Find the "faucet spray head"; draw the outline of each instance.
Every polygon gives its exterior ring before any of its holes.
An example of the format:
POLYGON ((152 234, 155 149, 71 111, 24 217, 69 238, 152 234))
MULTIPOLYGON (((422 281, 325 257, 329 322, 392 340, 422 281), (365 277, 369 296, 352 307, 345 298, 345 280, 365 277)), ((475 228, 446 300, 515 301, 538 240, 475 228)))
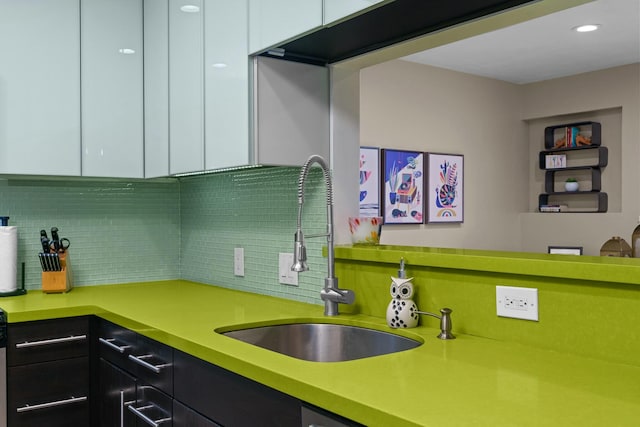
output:
POLYGON ((302 231, 298 229, 295 234, 294 247, 294 259, 293 264, 291 268, 292 271, 299 272, 308 271, 309 268, 306 262, 307 261, 306 248, 304 244, 304 239, 302 231))

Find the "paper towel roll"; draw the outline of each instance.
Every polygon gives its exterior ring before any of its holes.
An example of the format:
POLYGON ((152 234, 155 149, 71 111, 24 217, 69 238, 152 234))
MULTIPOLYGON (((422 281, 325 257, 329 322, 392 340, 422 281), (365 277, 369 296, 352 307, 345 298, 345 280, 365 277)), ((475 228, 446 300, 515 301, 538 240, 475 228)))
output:
POLYGON ((5 227, 0 227, 0 292, 11 292, 17 290, 17 283, 16 279, 17 275, 17 227, 13 226, 9 226, 5 227))

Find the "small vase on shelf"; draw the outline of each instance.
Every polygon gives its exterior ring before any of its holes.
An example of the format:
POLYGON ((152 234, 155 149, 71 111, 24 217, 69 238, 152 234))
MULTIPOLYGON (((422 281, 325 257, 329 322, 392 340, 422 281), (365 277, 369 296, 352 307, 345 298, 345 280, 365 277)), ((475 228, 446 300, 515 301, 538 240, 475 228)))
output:
POLYGON ((569 192, 573 192, 578 191, 579 187, 579 183, 573 178, 568 178, 565 182, 565 190, 569 192))

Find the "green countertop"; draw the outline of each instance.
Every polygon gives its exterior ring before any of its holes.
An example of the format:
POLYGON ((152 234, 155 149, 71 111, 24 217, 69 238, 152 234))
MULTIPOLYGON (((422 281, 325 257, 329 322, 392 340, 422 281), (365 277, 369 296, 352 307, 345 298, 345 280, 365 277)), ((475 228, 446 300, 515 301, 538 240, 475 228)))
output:
POLYGON ((311 403, 370 426, 559 426, 636 426, 640 412, 640 367, 612 363, 460 334, 456 340, 442 341, 435 338, 437 330, 424 326, 400 332, 425 342, 422 346, 405 352, 346 362, 322 363, 303 361, 258 348, 215 333, 214 329, 243 324, 275 323, 286 319, 326 321, 367 326, 388 331, 384 319, 360 315, 342 315, 329 319, 322 315, 323 307, 184 281, 167 281, 136 284, 78 287, 66 294, 46 294, 31 290, 27 295, 0 299, 0 307, 7 311, 9 323, 87 314, 95 314, 220 366, 311 403))
POLYGON ((495 272, 503 274, 515 274, 529 276, 563 278, 589 281, 617 283, 628 285, 640 285, 640 262, 637 258, 597 256, 576 256, 518 252, 406 246, 380 245, 354 245, 352 246, 336 246, 335 251, 336 259, 341 259, 355 261, 382 262, 396 265, 402 256, 409 265, 483 272, 495 272))

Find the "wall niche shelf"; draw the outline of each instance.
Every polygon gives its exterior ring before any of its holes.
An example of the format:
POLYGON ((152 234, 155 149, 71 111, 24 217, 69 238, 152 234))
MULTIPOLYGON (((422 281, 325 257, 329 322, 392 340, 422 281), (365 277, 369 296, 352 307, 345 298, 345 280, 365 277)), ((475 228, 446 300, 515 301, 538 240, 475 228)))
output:
POLYGON ((601 172, 608 162, 608 148, 601 146, 601 124, 597 122, 586 121, 546 127, 544 133, 545 139, 544 143, 545 149, 539 153, 539 168, 545 171, 545 193, 539 195, 538 206, 540 212, 568 213, 572 212, 587 213, 598 213, 607 212, 608 206, 608 198, 607 193, 601 192, 601 172), (586 191, 563 191, 563 181, 567 178, 577 178, 582 188, 591 187, 586 191))

